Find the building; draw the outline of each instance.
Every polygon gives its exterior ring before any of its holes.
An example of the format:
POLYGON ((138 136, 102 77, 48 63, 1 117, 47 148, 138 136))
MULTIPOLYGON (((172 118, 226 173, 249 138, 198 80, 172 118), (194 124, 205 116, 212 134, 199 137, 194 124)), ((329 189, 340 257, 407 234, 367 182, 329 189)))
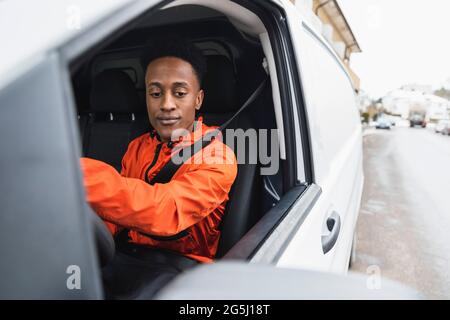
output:
POLYGON ((433 93, 433 89, 431 85, 412 84, 402 85, 401 89, 405 91, 415 91, 420 92, 424 94, 431 94, 433 93))
POLYGON ((394 115, 398 115, 405 119, 408 119, 411 111, 418 111, 424 113, 426 116, 426 121, 435 122, 441 119, 448 119, 450 114, 450 101, 430 93, 427 85, 422 87, 414 85, 409 85, 389 92, 383 99, 383 105, 386 111, 394 115))
POLYGON ((338 4, 337 0, 290 0, 311 19, 322 34, 329 42, 343 62, 352 80, 355 89, 358 93, 360 89, 360 80, 356 73, 351 69, 350 64, 351 54, 361 52, 359 45, 345 17, 338 4))

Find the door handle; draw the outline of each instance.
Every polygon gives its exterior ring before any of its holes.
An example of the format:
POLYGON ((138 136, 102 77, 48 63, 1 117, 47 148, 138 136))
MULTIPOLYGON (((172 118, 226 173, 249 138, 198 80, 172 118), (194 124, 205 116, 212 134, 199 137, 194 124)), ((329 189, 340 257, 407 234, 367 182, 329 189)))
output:
POLYGON ((333 210, 331 214, 326 218, 324 232, 322 235, 322 247, 324 254, 328 253, 332 249, 336 243, 338 238, 341 226, 341 220, 340 216, 337 212, 333 210))

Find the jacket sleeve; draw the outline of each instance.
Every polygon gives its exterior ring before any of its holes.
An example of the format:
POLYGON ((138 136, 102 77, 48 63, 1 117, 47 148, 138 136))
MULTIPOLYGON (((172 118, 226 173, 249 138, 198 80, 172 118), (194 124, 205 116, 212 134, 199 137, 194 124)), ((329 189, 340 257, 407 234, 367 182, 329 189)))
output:
POLYGON ((172 180, 166 184, 156 184, 152 186, 139 179, 125 177, 121 175, 111 166, 103 162, 87 158, 81 158, 81 164, 84 176, 84 182, 87 193, 88 201, 100 217, 106 221, 141 232, 161 236, 172 236, 195 224, 208 215, 224 201, 228 199, 228 195, 237 173, 237 166, 234 154, 232 154, 234 160, 223 163, 215 164, 202 164, 172 180))

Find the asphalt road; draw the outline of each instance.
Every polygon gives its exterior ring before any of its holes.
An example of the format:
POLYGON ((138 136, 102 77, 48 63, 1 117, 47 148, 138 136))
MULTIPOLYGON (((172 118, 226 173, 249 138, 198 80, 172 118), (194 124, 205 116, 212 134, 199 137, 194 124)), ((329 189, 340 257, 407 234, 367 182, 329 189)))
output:
POLYGON ((364 138, 364 162, 365 184, 361 208, 357 226, 356 260, 351 270, 366 273, 373 265, 378 266, 382 277, 396 280, 420 291, 428 299, 450 299, 450 137, 434 133, 432 129, 401 127, 395 127, 391 130, 381 130, 369 129, 369 133, 364 138))

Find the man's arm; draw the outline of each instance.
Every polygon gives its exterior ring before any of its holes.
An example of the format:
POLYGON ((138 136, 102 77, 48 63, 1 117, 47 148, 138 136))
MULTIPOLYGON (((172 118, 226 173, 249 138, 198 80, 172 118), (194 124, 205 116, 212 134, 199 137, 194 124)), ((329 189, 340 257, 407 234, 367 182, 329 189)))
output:
POLYGON ((237 173, 237 165, 233 154, 233 162, 227 163, 224 159, 223 164, 203 164, 196 166, 195 170, 185 173, 166 184, 156 184, 152 186, 139 179, 123 177, 114 168, 103 162, 86 158, 81 159, 82 168, 84 173, 84 181, 88 197, 88 201, 100 217, 115 224, 142 232, 160 236, 169 236, 174 235, 197 223, 209 214, 223 202, 228 199, 228 195, 237 173))

